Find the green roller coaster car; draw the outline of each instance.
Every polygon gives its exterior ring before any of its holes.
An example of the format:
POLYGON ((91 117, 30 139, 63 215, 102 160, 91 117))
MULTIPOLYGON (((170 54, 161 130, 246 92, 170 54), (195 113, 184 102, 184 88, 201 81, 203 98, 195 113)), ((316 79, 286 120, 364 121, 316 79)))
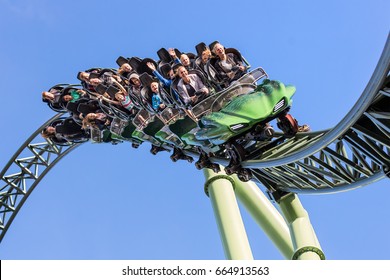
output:
MULTIPOLYGON (((247 94, 239 96, 235 98, 219 111, 214 112, 201 118, 198 124, 200 129, 195 133, 196 140, 208 140, 215 145, 220 145, 227 142, 228 140, 249 130, 260 123, 264 124, 271 120, 279 117, 283 119, 287 116, 287 112, 292 103, 292 97, 296 90, 294 86, 288 85, 286 86, 282 83, 278 81, 273 81, 265 79, 262 84, 258 85, 253 91, 247 94)), ((288 127, 283 129, 287 137, 292 136, 297 132, 293 127, 297 125, 292 120, 290 130, 288 127)), ((293 119, 289 116, 288 122, 293 119)))
POLYGON ((182 159, 192 162, 192 157, 188 154, 195 153, 199 154, 199 158, 195 165, 198 169, 210 168, 217 172, 219 171, 219 165, 211 161, 211 157, 216 156, 226 157, 230 159, 229 165, 225 167, 225 171, 228 175, 236 173, 241 180, 246 181, 250 179, 252 175, 250 171, 241 166, 241 162, 245 160, 249 152, 248 148, 258 150, 267 148, 274 135, 274 130, 268 123, 277 118, 278 126, 283 132, 285 137, 293 137, 298 131, 297 121, 288 112, 292 104, 292 97, 296 90, 294 86, 286 85, 279 81, 269 80, 267 75, 262 68, 257 68, 243 76, 229 87, 219 92, 215 92, 205 99, 191 107, 184 108, 166 107, 161 113, 155 113, 147 107, 140 110, 131 122, 126 122, 128 126, 122 131, 122 125, 117 124, 118 130, 117 134, 127 139, 137 145, 145 141, 152 143, 151 153, 155 154, 163 150, 174 150, 170 158, 174 161, 182 159), (265 78, 260 84, 256 85, 261 78, 265 78))
POLYGON ((252 142, 258 143, 262 147, 266 147, 274 135, 274 131, 268 123, 276 118, 278 127, 283 131, 284 137, 288 138, 294 136, 298 130, 298 126, 297 122, 288 112, 292 104, 292 98, 296 90, 294 86, 286 85, 279 81, 264 79, 262 83, 256 86, 254 83, 248 82, 250 79, 245 78, 213 97, 214 101, 208 113, 204 114, 199 120, 196 128, 194 128, 186 134, 182 136, 183 140, 194 145, 199 145, 199 143, 208 143, 208 145, 203 147, 199 159, 194 165, 199 169, 206 168, 219 169, 210 160, 208 156, 209 152, 223 152, 230 160, 229 164, 225 167, 225 171, 228 175, 236 173, 241 180, 246 181, 250 180, 252 176, 251 171, 242 167, 241 162, 245 160, 248 153, 247 146, 252 142))

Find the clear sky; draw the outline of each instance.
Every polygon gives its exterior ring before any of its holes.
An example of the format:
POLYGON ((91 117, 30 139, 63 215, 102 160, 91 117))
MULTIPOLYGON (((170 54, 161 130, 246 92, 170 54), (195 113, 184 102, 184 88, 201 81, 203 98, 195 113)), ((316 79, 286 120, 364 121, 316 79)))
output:
MULTIPOLYGON (((298 87, 291 113, 302 123, 308 123, 314 131, 334 127, 352 107, 363 91, 377 63, 387 37, 390 25, 390 2, 386 0, 354 1, 329 0, 325 1, 182 1, 122 0, 100 1, 0 0, 0 45, 1 119, 0 170, 33 131, 55 114, 41 100, 40 93, 59 83, 77 83, 76 75, 78 71, 94 67, 116 67, 115 61, 119 55, 157 58, 156 51, 162 47, 174 47, 184 52, 195 52, 195 45, 202 41, 208 44, 216 39, 226 46, 238 48, 253 67, 262 66, 272 78, 298 87)), ((225 259, 210 200, 203 192, 204 174, 187 162, 172 163, 168 153, 150 155, 148 143, 134 150, 128 142, 118 145, 86 143, 65 157, 39 184, 20 211, 0 245, 0 259, 225 259)), ((385 179, 377 183, 349 192, 322 196, 301 195, 300 199, 308 212, 327 259, 390 259, 389 180, 385 179)), ((242 213, 255 259, 284 259, 243 208, 242 213)))

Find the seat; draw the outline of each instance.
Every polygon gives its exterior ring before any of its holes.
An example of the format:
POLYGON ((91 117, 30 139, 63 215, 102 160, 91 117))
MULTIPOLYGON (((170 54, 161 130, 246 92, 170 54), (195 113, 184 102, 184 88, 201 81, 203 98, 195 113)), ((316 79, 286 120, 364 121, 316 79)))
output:
MULTIPOLYGON (((56 112, 60 112, 61 113, 66 112, 66 108, 64 108, 60 102, 61 98, 61 93, 57 101, 51 101, 44 99, 41 100, 48 105, 50 109, 56 112)), ((57 84, 49 89, 48 92, 55 93, 61 92, 70 84, 57 84)))
MULTIPOLYGON (((105 85, 109 85, 111 84, 111 80, 110 77, 112 77, 114 75, 119 76, 116 70, 111 68, 104 68, 98 73, 90 73, 89 77, 90 79, 94 78, 98 78, 101 80, 101 84, 105 85)), ((96 91, 96 86, 95 89, 96 91)))
POLYGON ((72 102, 64 101, 64 96, 69 95, 72 90, 76 91, 81 89, 80 86, 81 85, 68 85, 67 87, 63 89, 59 99, 59 104, 62 108, 67 109, 68 102, 69 103, 74 103, 72 102))
MULTIPOLYGON (((199 77, 200 77, 204 85, 208 88, 210 93, 214 91, 214 89, 205 76, 201 71, 196 69, 193 69, 188 71, 188 74, 195 74, 199 77)), ((177 87, 179 82, 182 79, 178 77, 173 81, 173 82, 171 86, 171 90, 176 91, 176 94, 177 94, 179 99, 182 107, 184 105, 184 101, 180 95, 178 94, 177 93, 179 92, 177 87)), ((171 96, 173 94, 171 91, 171 96)))
MULTIPOLYGON (((157 51, 157 54, 161 62, 168 63, 173 63, 173 60, 171 56, 168 51, 164 48, 162 48, 157 51)), ((181 53, 178 49, 174 49, 175 53, 177 57, 180 57, 181 53)))
POLYGON ((134 71, 137 73, 139 73, 138 68, 139 68, 141 63, 142 63, 142 59, 138 57, 131 57, 129 61, 129 63, 133 70, 134 71))
MULTIPOLYGON (((209 61, 206 67, 208 76, 209 76, 209 79, 218 85, 222 88, 226 88, 229 84, 232 81, 226 77, 221 76, 215 68, 215 65, 218 59, 217 57, 212 57, 209 61)), ((246 64, 246 71, 245 71, 238 75, 232 80, 236 80, 246 73, 247 71, 250 67, 250 65, 237 49, 233 48, 225 48, 225 52, 226 54, 233 53, 245 66, 246 64)), ((209 44, 209 50, 213 50, 214 46, 220 41, 215 41, 209 44)))
POLYGON ((186 105, 183 99, 178 93, 177 86, 180 79, 179 77, 176 77, 172 82, 170 90, 170 95, 174 98, 176 106, 180 108, 186 109, 187 106, 186 105))
POLYGON ((148 112, 153 114, 157 113, 157 111, 153 109, 152 102, 152 96, 153 96, 152 92, 149 87, 143 87, 141 91, 141 97, 142 95, 141 101, 143 108, 147 110, 148 112))
POLYGON ((43 102, 47 103, 47 104, 51 110, 55 111, 56 112, 63 113, 67 111, 58 103, 53 103, 49 101, 44 100, 43 102))
POLYGON ((86 98, 82 98, 74 102, 68 102, 66 106, 66 110, 71 113, 77 115, 81 114, 80 113, 78 110, 78 106, 83 103, 86 103, 90 101, 91 100, 86 98))
POLYGON ((115 96, 117 92, 118 93, 120 91, 116 86, 112 85, 111 85, 107 87, 105 92, 107 93, 111 100, 115 100, 115 96))
POLYGON ((89 79, 98 78, 100 77, 100 73, 94 72, 93 72, 89 74, 89 79))
MULTIPOLYGON (((157 69, 158 69, 160 73, 162 73, 165 78, 170 78, 166 76, 162 70, 163 65, 167 65, 172 66, 175 62, 174 60, 169 53, 165 48, 161 48, 161 49, 157 51, 157 56, 158 54, 159 59, 157 62, 157 69)), ((176 55, 178 58, 180 57, 181 53, 178 49, 175 48, 174 50, 176 55)))
POLYGON ((170 78, 169 73, 172 68, 170 64, 168 63, 164 63, 160 65, 158 70, 162 75, 163 77, 167 79, 171 79, 171 76, 170 78))
POLYGON ((219 74, 215 68, 215 64, 217 60, 217 58, 213 57, 207 62, 206 67, 207 75, 210 81, 211 81, 220 88, 225 88, 226 86, 227 81, 219 74))
POLYGON ((116 60, 117 65, 120 66, 121 66, 126 63, 129 63, 129 59, 122 56, 119 56, 116 60))
POLYGON ((140 74, 144 73, 148 73, 149 75, 153 75, 153 71, 147 66, 148 61, 149 62, 153 63, 156 69, 158 69, 158 65, 157 62, 150 58, 144 58, 140 63, 138 68, 137 71, 140 74))
POLYGON ((89 137, 89 133, 82 129, 80 125, 74 121, 74 119, 70 117, 71 118, 67 118, 61 123, 56 126, 56 133, 62 134, 66 140, 76 143, 87 141, 89 137))
POLYGON ((78 134, 78 133, 82 132, 82 130, 81 126, 74 121, 73 118, 67 118, 60 123, 56 125, 56 132, 62 134, 66 137, 68 135, 78 134))
POLYGON ((195 61, 197 57, 194 53, 184 53, 189 57, 190 61, 190 68, 195 68, 195 61))
POLYGON ((80 103, 77 108, 77 111, 81 113, 85 116, 90 113, 93 113, 97 111, 100 107, 99 108, 99 103, 95 100, 91 100, 89 101, 84 103, 80 103))
MULTIPOLYGON (((169 91, 169 88, 166 88, 163 84, 163 83, 158 80, 155 76, 150 76, 154 74, 150 71, 150 75, 149 73, 144 73, 140 75, 140 80, 144 87, 149 87, 150 83, 155 81, 159 83, 160 91, 159 96, 162 101, 165 105, 173 107, 174 105, 175 107, 175 103, 169 91)), ((166 63, 163 65, 164 73, 161 74, 167 79, 171 78, 166 76, 168 76, 168 72, 171 70, 171 66, 166 63)), ((153 93, 149 93, 150 96, 153 93)))
POLYGON ((90 68, 84 71, 84 72, 91 73, 98 73, 103 69, 99 67, 92 67, 94 68, 90 68))
POLYGON ((250 70, 251 66, 249 63, 242 55, 237 49, 233 48, 226 48, 225 51, 226 54, 232 53, 237 56, 237 57, 246 67, 246 72, 245 70, 244 75, 248 70, 249 68, 250 70))
MULTIPOLYGON (((106 101, 107 104, 110 109, 111 109, 112 115, 111 115, 113 118, 116 117, 124 121, 128 121, 131 115, 132 115, 130 111, 129 111, 121 105, 118 105, 112 102, 106 101)), ((110 97, 114 100, 116 100, 115 96, 119 91, 119 89, 117 87, 113 86, 109 86, 106 91, 110 97)), ((103 102, 104 102, 103 100, 100 104, 103 102)))
POLYGON ((207 49, 207 45, 203 42, 200 43, 195 46, 195 47, 197 54, 198 57, 201 57, 204 50, 205 51, 207 49))

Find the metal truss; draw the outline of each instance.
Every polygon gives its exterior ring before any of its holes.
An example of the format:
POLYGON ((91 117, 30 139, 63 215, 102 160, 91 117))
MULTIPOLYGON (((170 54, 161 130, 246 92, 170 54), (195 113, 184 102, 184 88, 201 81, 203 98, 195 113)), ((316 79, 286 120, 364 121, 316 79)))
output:
POLYGON ((390 37, 387 42, 379 62, 365 90, 355 105, 339 124, 329 130, 303 134, 287 140, 281 144, 258 155, 250 155, 250 160, 243 162, 243 166, 251 169, 256 179, 271 191, 317 194, 338 192, 352 189, 372 183, 390 174, 390 64, 390 37))
POLYGON ((40 134, 43 128, 59 118, 62 114, 57 114, 34 132, 22 145, 19 149, 9 161, 0 174, 1 181, 4 185, 0 189, 0 241, 2 240, 10 225, 28 197, 41 180, 58 161, 80 144, 69 143, 61 145, 56 144, 50 141, 38 142, 43 140, 40 134))

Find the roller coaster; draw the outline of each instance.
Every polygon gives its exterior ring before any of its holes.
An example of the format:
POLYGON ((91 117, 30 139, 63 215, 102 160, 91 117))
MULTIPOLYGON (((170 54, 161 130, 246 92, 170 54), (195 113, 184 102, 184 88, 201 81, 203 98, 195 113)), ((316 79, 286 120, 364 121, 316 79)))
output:
MULTIPOLYGON (((170 107, 157 117, 151 116, 154 109, 145 105, 142 112, 133 119, 132 125, 122 119, 129 117, 106 103, 105 112, 114 115, 114 120, 106 133, 92 129, 85 135, 74 140, 58 141, 50 138, 42 140, 41 131, 54 123, 62 123, 67 119, 66 112, 61 111, 36 130, 23 144, 8 162, 1 172, 2 186, 0 194, 0 237, 1 241, 26 200, 45 175, 66 155, 79 146, 89 141, 118 143, 129 140, 135 147, 146 142, 152 143, 152 151, 168 150, 173 152, 171 159, 175 161, 182 159, 192 162, 193 158, 199 158, 195 165, 199 169, 203 169, 206 178, 205 191, 212 201, 227 259, 253 259, 237 205, 236 198, 240 200, 287 259, 325 259, 324 255, 310 223, 308 215, 299 201, 297 194, 324 194, 352 190, 390 176, 390 41, 389 36, 382 54, 371 78, 356 104, 334 128, 320 131, 297 133, 296 121, 287 114, 293 92, 285 93, 291 89, 278 81, 269 80, 264 70, 259 68, 247 73, 243 78, 217 95, 212 96, 192 108, 182 106, 185 117, 170 107), (245 117, 246 121, 237 121, 222 125, 220 113, 230 114, 245 102, 244 98, 260 99, 267 95, 281 94, 272 103, 262 117, 256 115, 252 118, 245 117), (262 133, 266 123, 278 118, 278 126, 282 131, 264 138, 262 133), (271 205, 253 181, 263 185, 273 199, 279 204, 282 214, 271 205), (265 79, 259 84, 255 84, 259 79, 265 79), (168 124, 170 131, 164 129, 168 124), (145 122, 149 117, 151 122, 145 122)), ((64 89, 78 89, 72 85, 58 85, 64 89)), ((174 103, 172 95, 164 96, 168 103, 174 103)), ((104 88, 103 92, 111 93, 109 88, 104 88)), ((132 99, 137 104, 144 101, 132 99)))

